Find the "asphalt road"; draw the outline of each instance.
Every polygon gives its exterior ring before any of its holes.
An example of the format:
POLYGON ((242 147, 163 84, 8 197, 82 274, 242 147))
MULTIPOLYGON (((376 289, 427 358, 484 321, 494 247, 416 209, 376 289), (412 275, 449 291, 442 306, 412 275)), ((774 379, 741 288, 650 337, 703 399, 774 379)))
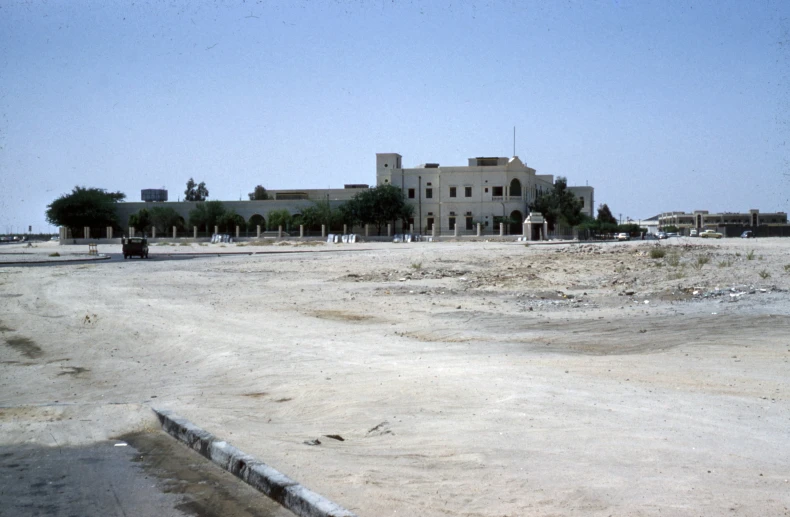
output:
POLYGON ((86 516, 153 517, 294 517, 292 513, 162 432, 126 435, 115 441, 103 442, 81 447, 46 447, 27 445, 0 446, 0 516, 28 517, 41 516, 67 517, 86 516))

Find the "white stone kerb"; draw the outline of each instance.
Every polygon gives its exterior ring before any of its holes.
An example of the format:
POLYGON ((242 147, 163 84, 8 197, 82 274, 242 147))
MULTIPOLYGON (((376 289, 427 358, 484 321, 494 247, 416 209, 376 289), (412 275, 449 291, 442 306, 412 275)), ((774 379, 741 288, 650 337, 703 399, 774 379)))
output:
POLYGON ((271 498, 301 517, 358 517, 354 513, 349 511, 318 494, 306 488, 275 469, 247 454, 226 442, 218 439, 208 432, 169 411, 153 409, 163 428, 166 432, 213 462, 271 498))

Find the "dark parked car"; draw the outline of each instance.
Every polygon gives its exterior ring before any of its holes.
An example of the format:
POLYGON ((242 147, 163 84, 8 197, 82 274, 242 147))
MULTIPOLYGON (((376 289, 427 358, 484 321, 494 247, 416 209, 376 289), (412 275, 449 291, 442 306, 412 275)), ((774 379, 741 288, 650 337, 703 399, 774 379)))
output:
POLYGON ((134 256, 138 256, 141 258, 148 258, 148 243, 146 238, 140 237, 133 237, 129 238, 123 238, 122 243, 122 248, 124 259, 134 256))
POLYGON ((740 237, 743 238, 755 238, 753 231, 744 231, 741 235, 740 237))

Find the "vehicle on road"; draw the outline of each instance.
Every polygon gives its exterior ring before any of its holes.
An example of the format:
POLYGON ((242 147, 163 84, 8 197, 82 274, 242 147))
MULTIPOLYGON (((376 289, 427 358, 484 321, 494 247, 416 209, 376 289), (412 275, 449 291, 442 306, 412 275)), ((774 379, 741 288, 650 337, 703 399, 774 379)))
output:
POLYGON ((147 239, 143 237, 122 238, 122 250, 124 259, 130 258, 136 256, 147 259, 149 251, 147 239))
POLYGON ((720 239, 722 238, 722 234, 714 231, 714 230, 709 229, 702 232, 698 235, 702 238, 713 238, 720 239))
POLYGON ((692 237, 697 237, 698 235, 698 231, 695 229, 691 229, 689 233, 689 236, 692 237))
POLYGON ((657 236, 659 240, 667 239, 668 237, 667 233, 663 232, 658 232, 657 236))
POLYGON ((755 238, 754 232, 752 231, 744 231, 741 235, 740 237, 743 238, 755 238))
POLYGON ((618 233, 616 237, 618 241, 626 241, 630 240, 630 235, 627 233, 618 233))

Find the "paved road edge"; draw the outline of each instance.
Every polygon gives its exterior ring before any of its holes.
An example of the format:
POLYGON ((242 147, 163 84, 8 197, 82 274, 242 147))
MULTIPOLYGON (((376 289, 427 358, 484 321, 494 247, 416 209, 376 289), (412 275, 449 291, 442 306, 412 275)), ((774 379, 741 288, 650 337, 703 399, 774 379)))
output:
POLYGON ((238 449, 188 421, 169 411, 152 408, 159 420, 164 431, 224 469, 301 517, 358 517, 353 513, 301 485, 275 469, 238 449))

